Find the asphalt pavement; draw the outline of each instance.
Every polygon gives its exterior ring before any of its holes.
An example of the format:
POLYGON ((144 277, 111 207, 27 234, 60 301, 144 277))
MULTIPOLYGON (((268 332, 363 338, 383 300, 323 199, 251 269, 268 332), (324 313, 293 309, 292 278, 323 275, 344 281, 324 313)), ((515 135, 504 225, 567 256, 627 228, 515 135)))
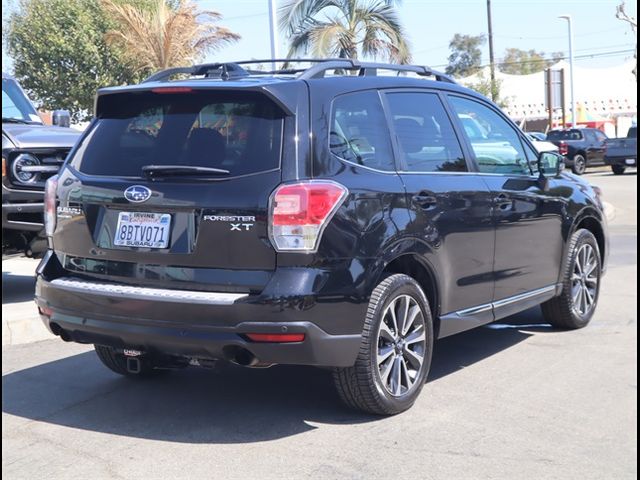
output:
POLYGON ((611 258, 595 317, 587 328, 570 332, 553 331, 537 309, 437 342, 429 381, 412 410, 386 419, 352 412, 341 406, 327 370, 281 366, 257 370, 228 366, 213 370, 189 369, 144 381, 121 378, 103 367, 89 346, 70 344, 51 337, 40 324, 32 299, 34 260, 20 259, 3 260, 2 439, 2 479, 133 479, 274 479, 278 478, 419 479, 629 479, 637 477, 637 177, 635 172, 618 178, 604 171, 586 177, 604 189, 605 199, 616 208, 610 222, 611 258))

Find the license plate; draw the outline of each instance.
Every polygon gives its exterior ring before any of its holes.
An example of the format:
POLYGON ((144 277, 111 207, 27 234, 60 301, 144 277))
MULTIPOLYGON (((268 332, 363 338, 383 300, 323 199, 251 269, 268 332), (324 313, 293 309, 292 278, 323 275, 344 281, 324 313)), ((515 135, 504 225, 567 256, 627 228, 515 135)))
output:
POLYGON ((625 162, 627 165, 634 165, 636 164, 636 160, 634 159, 626 159, 625 162))
POLYGON ((171 219, 171 214, 139 212, 119 212, 116 235, 115 233, 114 245, 119 246, 135 247, 158 248, 167 248, 169 239, 171 219))

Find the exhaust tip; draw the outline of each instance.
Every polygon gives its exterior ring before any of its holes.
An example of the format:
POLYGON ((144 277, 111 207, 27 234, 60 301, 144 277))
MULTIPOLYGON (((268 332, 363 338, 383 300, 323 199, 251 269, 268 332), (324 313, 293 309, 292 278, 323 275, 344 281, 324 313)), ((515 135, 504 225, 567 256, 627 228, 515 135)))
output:
POLYGON ((70 333, 62 328, 60 325, 54 322, 51 322, 49 326, 50 329, 53 334, 60 337, 63 341, 68 342, 72 341, 70 333))

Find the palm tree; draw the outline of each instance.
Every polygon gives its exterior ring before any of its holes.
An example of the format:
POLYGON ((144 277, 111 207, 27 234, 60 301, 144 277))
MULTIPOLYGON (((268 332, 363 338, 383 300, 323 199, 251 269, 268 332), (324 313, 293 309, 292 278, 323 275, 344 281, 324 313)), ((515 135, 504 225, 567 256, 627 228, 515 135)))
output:
POLYGON ((117 26, 107 33, 106 39, 109 44, 121 48, 126 59, 139 71, 153 71, 194 63, 210 51, 216 50, 227 44, 237 41, 241 36, 215 24, 221 17, 219 13, 212 11, 199 11, 191 0, 155 0, 148 2, 125 3, 117 0, 102 0, 102 4, 117 26))
POLYGON ((307 53, 315 57, 357 58, 361 56, 376 58, 383 57, 394 63, 409 63, 411 59, 409 44, 393 4, 393 0, 289 0, 280 8, 279 15, 280 28, 289 34, 290 40, 289 58, 307 53))

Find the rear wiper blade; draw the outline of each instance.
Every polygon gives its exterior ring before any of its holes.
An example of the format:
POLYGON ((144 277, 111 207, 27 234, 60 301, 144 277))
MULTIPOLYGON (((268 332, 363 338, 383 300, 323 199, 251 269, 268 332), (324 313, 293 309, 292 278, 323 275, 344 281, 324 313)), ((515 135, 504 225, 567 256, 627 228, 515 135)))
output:
POLYGON ((2 117, 2 122, 5 123, 16 123, 25 124, 29 124, 32 123, 23 119, 12 117, 2 117))
POLYGON ((149 178, 179 176, 200 176, 204 177, 209 176, 218 176, 229 175, 230 171, 223 169, 208 167, 173 165, 147 165, 142 167, 142 171, 145 176, 149 178))

